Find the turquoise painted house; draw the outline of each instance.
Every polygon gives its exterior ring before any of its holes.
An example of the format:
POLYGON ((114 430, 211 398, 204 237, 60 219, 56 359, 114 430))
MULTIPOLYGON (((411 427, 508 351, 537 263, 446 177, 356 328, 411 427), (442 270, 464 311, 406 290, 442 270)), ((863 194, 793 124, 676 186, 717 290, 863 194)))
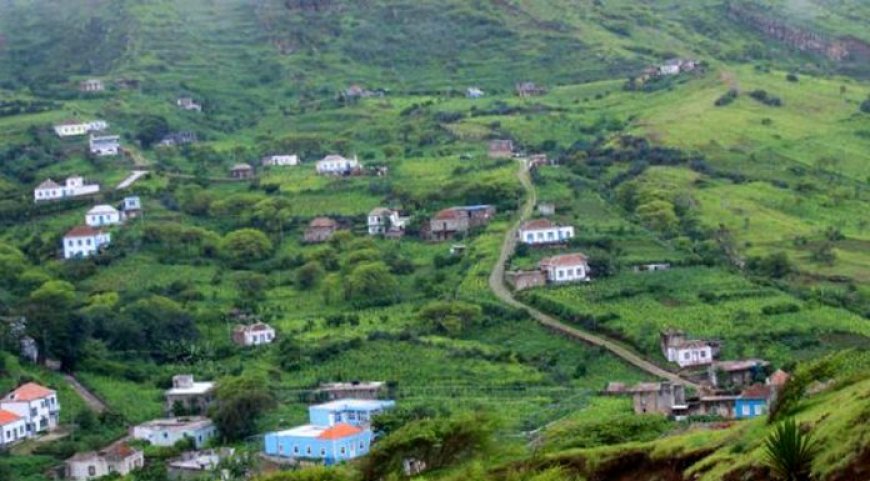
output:
POLYGON ((270 456, 321 460, 325 465, 334 465, 364 455, 369 451, 373 437, 370 427, 371 419, 376 415, 395 406, 395 401, 366 400, 344 399, 309 407, 309 424, 282 431, 265 434, 265 454, 270 456))

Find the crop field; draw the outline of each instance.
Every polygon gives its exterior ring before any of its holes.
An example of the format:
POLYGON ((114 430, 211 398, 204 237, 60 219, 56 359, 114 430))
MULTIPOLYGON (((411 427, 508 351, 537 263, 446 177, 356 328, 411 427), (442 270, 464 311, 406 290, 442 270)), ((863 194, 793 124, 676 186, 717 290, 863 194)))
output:
POLYGON ((719 269, 692 267, 649 273, 626 273, 586 285, 530 291, 528 297, 567 315, 592 316, 592 327, 615 333, 649 356, 659 356, 658 337, 660 330, 669 327, 679 328, 698 338, 715 338, 723 341, 722 358, 726 359, 746 357, 760 357, 776 363, 809 356, 839 347, 836 342, 829 342, 836 334, 845 333, 864 338, 870 338, 870 329, 861 317, 843 310, 800 301, 777 290, 754 285, 741 277, 719 269), (764 308, 793 304, 795 312, 765 314, 764 308))

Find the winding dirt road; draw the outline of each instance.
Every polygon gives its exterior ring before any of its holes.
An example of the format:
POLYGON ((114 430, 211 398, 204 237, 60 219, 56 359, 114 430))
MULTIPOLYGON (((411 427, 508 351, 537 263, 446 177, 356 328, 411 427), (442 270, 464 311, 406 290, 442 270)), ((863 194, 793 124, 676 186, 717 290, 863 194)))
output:
POLYGON ((523 159, 518 172, 518 178, 526 192, 526 198, 520 210, 519 218, 506 234, 498 260, 489 277, 489 285, 494 294, 505 303, 528 312, 534 319, 544 326, 568 337, 596 346, 603 347, 626 362, 652 375, 675 383, 697 388, 697 384, 647 361, 635 353, 608 339, 568 325, 555 318, 517 300, 504 282, 506 265, 516 246, 516 233, 521 223, 530 217, 537 202, 537 195, 526 163, 523 159))

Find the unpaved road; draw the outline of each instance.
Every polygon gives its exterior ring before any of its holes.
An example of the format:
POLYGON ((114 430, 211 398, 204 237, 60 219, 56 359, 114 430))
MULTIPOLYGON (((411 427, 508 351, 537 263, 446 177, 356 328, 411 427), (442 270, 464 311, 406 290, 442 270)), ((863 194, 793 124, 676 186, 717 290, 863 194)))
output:
POLYGON ((502 301, 514 307, 525 310, 542 325, 567 337, 593 345, 603 347, 626 362, 654 376, 676 383, 698 388, 697 384, 681 377, 648 361, 626 348, 608 339, 568 325, 555 318, 517 300, 504 283, 506 265, 516 246, 516 233, 521 223, 530 217, 537 202, 537 195, 526 163, 523 161, 518 172, 518 178, 526 192, 526 199, 520 210, 520 215, 517 221, 506 233, 498 260, 489 277, 489 285, 494 294, 502 301))

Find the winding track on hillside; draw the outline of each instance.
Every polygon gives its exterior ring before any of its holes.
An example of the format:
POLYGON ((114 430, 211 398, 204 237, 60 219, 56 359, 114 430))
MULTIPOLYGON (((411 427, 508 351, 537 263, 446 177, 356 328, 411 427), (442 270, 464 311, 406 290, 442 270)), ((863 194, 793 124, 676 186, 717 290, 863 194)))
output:
POLYGON ((505 284, 505 270, 508 260, 515 250, 517 241, 516 234, 521 224, 530 217, 537 202, 537 194, 526 162, 522 159, 517 176, 526 193, 525 200, 520 209, 519 217, 506 234, 498 259, 489 277, 489 285, 494 294, 503 302, 517 308, 523 309, 542 325, 569 338, 604 348, 623 360, 647 373, 674 383, 681 384, 698 389, 699 385, 674 373, 661 368, 611 340, 568 325, 549 315, 517 300, 505 284))

